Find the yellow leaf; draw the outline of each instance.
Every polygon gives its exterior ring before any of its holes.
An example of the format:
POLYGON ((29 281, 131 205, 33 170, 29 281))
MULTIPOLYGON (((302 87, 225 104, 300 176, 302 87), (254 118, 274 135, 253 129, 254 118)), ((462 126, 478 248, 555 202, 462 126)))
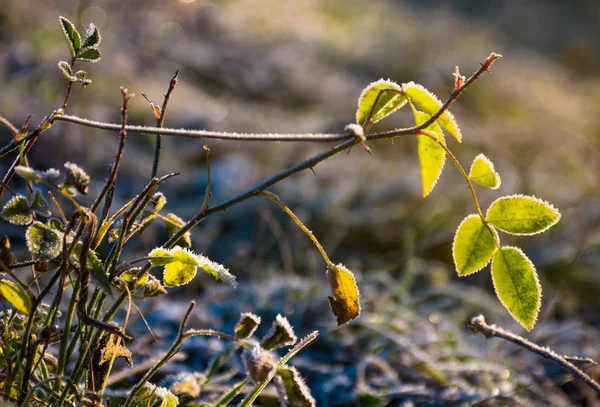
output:
POLYGON ((353 273, 341 264, 339 264, 327 270, 327 277, 330 283, 333 295, 328 297, 333 313, 336 315, 338 327, 360 316, 361 309, 359 300, 360 294, 353 273))
POLYGON ((0 280, 0 293, 6 300, 8 302, 19 311, 25 314, 29 314, 32 304, 31 298, 29 296, 25 291, 14 283, 8 280, 2 279, 4 280, 0 280))

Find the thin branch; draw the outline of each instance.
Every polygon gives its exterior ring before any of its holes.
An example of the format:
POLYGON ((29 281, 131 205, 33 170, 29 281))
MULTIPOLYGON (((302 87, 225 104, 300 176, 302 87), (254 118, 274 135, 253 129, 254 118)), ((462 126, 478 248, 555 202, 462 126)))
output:
POLYGON ((482 211, 476 194, 474 186, 471 180, 467 174, 464 168, 460 163, 456 157, 447 146, 443 141, 439 140, 435 132, 428 130, 419 130, 417 134, 426 136, 436 141, 439 146, 447 153, 451 160, 455 165, 465 180, 472 195, 473 200, 478 214, 482 221, 485 222, 485 217, 482 211))
MULTIPOLYGON (((341 141, 355 138, 352 134, 345 133, 339 134, 286 134, 268 133, 264 134, 246 133, 233 133, 202 130, 173 129, 142 126, 131 126, 127 125, 126 130, 132 133, 139 133, 195 138, 247 141, 288 141, 321 142, 341 141)), ((449 109, 452 104, 462 95, 467 88, 485 72, 489 71, 492 63, 501 56, 493 52, 481 66, 479 70, 463 83, 461 87, 454 90, 442 107, 423 124, 407 128, 398 129, 372 134, 366 137, 366 141, 414 134, 419 130, 427 128, 449 109)), ((121 125, 95 121, 68 115, 56 115, 53 120, 61 120, 104 130, 117 131, 121 129, 121 125)))
POLYGON ((87 260, 89 251, 95 237, 97 226, 97 220, 91 211, 85 212, 86 218, 85 223, 87 232, 83 240, 79 260, 80 265, 79 270, 79 274, 81 285, 78 295, 76 311, 80 321, 87 325, 93 326, 105 331, 119 336, 126 339, 132 339, 120 328, 95 319, 89 316, 87 310, 87 305, 89 292, 89 288, 91 283, 91 275, 87 265, 87 260))
MULTIPOLYGON (((62 110, 66 110, 71 91, 73 83, 75 83, 71 81, 69 81, 65 94, 65 97, 62 106, 62 110)), ((71 65, 70 66, 71 72, 75 72, 74 71, 75 62, 76 60, 74 56, 71 61, 71 65)))
MULTIPOLYGON (((174 75, 170 81, 168 90, 164 97, 163 103, 161 108, 159 117, 157 117, 156 128, 162 128, 164 123, 167 107, 171 94, 176 86, 178 82, 178 75, 179 71, 177 70, 174 75)), ((151 178, 156 177, 158 172, 158 166, 160 157, 161 145, 161 136, 158 134, 156 134, 156 140, 154 161, 153 162, 151 178)))
MULTIPOLYGON (((121 91, 123 100, 122 105, 122 123, 119 127, 120 129, 119 146, 111 172, 110 176, 101 192, 96 199, 91 207, 92 214, 95 212, 106 195, 116 182, 117 175, 123 153, 125 142, 127 138, 127 131, 128 107, 129 101, 133 94, 129 94, 127 89, 121 87, 121 91)), ((105 208, 105 212, 108 212, 110 208, 105 208)))
POLYGON ((208 209, 209 205, 209 201, 212 195, 211 190, 211 179, 210 156, 210 150, 206 144, 203 147, 206 153, 207 169, 207 183, 204 200, 200 212, 205 213, 208 209))
MULTIPOLYGON (((346 133, 345 137, 349 139, 296 165, 284 170, 249 189, 215 206, 208 208, 204 213, 201 211, 191 219, 183 226, 165 243, 164 247, 171 247, 188 231, 194 227, 207 216, 220 211, 223 211, 236 204, 254 196, 273 185, 297 173, 306 169, 311 169, 319 163, 330 157, 355 145, 361 143, 360 139, 346 133)), ((421 130, 426 129, 446 111, 447 111, 454 101, 460 97, 469 86, 473 83, 485 72, 489 71, 489 66, 488 62, 498 54, 492 54, 480 68, 458 89, 451 93, 450 97, 436 113, 428 120, 420 125, 408 128, 392 130, 387 132, 377 133, 365 136, 367 141, 379 139, 391 138, 399 136, 414 135, 421 130)))
POLYGON ((559 355, 552 350, 546 347, 542 347, 522 337, 507 331, 495 325, 487 325, 483 314, 472 318, 468 327, 473 331, 481 333, 488 339, 494 337, 499 337, 531 351, 547 359, 549 359, 560 365, 572 373, 591 387, 600 395, 600 384, 568 360, 567 357, 559 355))
MULTIPOLYGON (((131 133, 154 134, 164 136, 173 136, 191 138, 214 139, 245 141, 306 141, 327 142, 343 140, 349 138, 348 134, 286 134, 268 133, 264 134, 256 133, 234 133, 203 130, 176 129, 168 128, 160 128, 145 126, 127 125, 126 130, 131 133)), ((53 119, 79 124, 85 126, 104 130, 115 131, 120 131, 120 125, 116 124, 96 121, 69 115, 60 115, 53 119)))
MULTIPOLYGON (((347 140, 333 147, 282 171, 268 178, 262 182, 247 190, 215 206, 209 208, 205 211, 200 210, 197 214, 182 226, 162 247, 172 248, 183 235, 194 227, 206 217, 217 212, 223 211, 236 204, 255 196, 260 192, 281 181, 305 169, 311 169, 321 162, 332 156, 350 148, 364 141, 350 134, 345 134, 343 139, 347 140)), ((485 72, 489 70, 491 65, 499 56, 493 52, 481 66, 462 86, 451 93, 449 98, 435 114, 423 124, 409 128, 393 130, 389 132, 378 133, 365 136, 366 141, 385 138, 392 139, 397 136, 418 134, 417 132, 428 127, 447 110, 458 97, 485 72)), ((104 318, 105 323, 110 321, 119 307, 124 301, 126 297, 123 293, 115 302, 104 318)), ((147 263, 136 275, 129 284, 133 284, 151 268, 151 263, 147 263)), ((75 117, 77 121, 82 120, 75 117)), ((66 116, 56 116, 64 118, 66 116)))
POLYGON ((9 168, 2 180, 0 186, 0 200, 5 192, 5 185, 8 185, 14 174, 16 166, 19 165, 21 157, 25 157, 31 149, 40 134, 51 126, 52 120, 55 114, 55 111, 45 117, 35 130, 31 132, 19 142, 13 144, 12 142, 8 145, 0 149, 0 158, 6 153, 10 151, 15 147, 24 142, 27 142, 23 150, 23 154, 17 156, 9 168))
POLYGON ((277 195, 266 191, 261 191, 258 195, 267 197, 268 198, 280 206, 282 210, 288 214, 301 230, 308 236, 319 251, 324 259, 328 267, 333 270, 335 267, 331 260, 329 258, 324 249, 320 243, 314 235, 293 212, 293 211, 284 204, 277 195))
POLYGON ((24 267, 26 267, 34 265, 39 262, 36 260, 28 260, 30 261, 25 261, 12 264, 13 265, 5 266, 9 269, 16 269, 24 267))

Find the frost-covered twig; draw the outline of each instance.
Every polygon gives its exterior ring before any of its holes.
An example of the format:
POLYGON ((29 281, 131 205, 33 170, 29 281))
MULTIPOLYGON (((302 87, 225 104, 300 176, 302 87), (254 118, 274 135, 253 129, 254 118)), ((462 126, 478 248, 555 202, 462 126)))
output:
POLYGON ((600 394, 600 384, 568 360, 569 357, 560 355, 549 348, 540 346, 522 337, 507 331, 502 328, 495 325, 487 325, 483 314, 472 318, 470 324, 468 325, 469 329, 482 334, 487 338, 498 337, 504 339, 529 350, 543 357, 551 360, 568 370, 586 383, 600 394))

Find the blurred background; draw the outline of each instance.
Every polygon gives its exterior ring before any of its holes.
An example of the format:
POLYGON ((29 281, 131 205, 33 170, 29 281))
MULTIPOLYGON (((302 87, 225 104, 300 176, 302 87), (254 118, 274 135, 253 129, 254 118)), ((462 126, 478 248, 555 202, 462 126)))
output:
MULTIPOLYGON (((533 1, 253 0, 145 0, 141 1, 7 0, 0 9, 0 114, 19 127, 31 113, 34 125, 62 103, 66 84, 56 62, 70 58, 57 21, 60 14, 72 20, 81 32, 90 22, 100 27, 102 60, 95 64, 79 63, 93 82, 86 90, 75 84, 69 104, 69 114, 116 123, 120 120, 120 85, 137 95, 131 103, 130 123, 154 125, 153 115, 141 91, 160 104, 173 74, 179 69, 179 82, 170 101, 165 126, 245 132, 339 132, 354 119, 357 98, 364 87, 378 78, 418 82, 444 99, 452 88, 455 65, 468 77, 492 51, 505 55, 451 108, 464 134, 463 144, 448 143, 466 168, 479 152, 487 155, 503 178, 499 191, 477 190, 483 208, 500 196, 518 193, 537 196, 554 204, 564 215, 559 224, 540 236, 526 237, 502 235, 503 243, 521 246, 537 267, 543 291, 543 306, 534 331, 525 334, 496 300, 488 268, 466 278, 457 277, 451 257, 451 243, 457 226, 466 215, 476 212, 468 190, 455 167, 448 163, 437 186, 427 199, 422 198, 415 137, 372 142, 373 158, 359 148, 331 158, 310 171, 299 173, 272 188, 317 236, 334 262, 342 262, 357 274, 363 298, 363 317, 349 326, 337 329, 328 308, 324 261, 306 237, 272 202, 258 197, 204 220, 192 233, 194 249, 227 266, 240 283, 237 293, 201 275, 169 300, 169 307, 145 307, 150 320, 177 323, 189 299, 197 298, 196 326, 230 330, 241 311, 253 311, 269 322, 279 312, 287 316, 301 335, 319 328, 322 338, 294 359, 320 405, 440 405, 464 403, 486 405, 598 405, 598 397, 559 368, 510 345, 469 335, 465 324, 476 314, 563 353, 600 358, 600 121, 597 112, 600 107, 600 3, 593 1, 533 1)), ((269 176, 326 149, 329 145, 210 141, 213 205, 245 190, 269 176)), ((43 170, 73 160, 92 175, 91 197, 100 190, 117 147, 117 134, 59 122, 39 140, 30 155, 32 167, 43 170)), ((202 140, 165 138, 160 173, 183 172, 164 186, 169 211, 187 220, 200 209, 206 185, 206 162, 202 140)), ((130 134, 114 202, 125 203, 148 182, 152 163, 154 136, 130 134)), ((124 260, 140 257, 166 240, 166 231, 157 223, 129 244, 124 260)), ((222 343, 202 339, 187 349, 200 355, 185 367, 204 366, 222 343)), ((411 125, 410 113, 401 112, 375 126, 375 131, 411 125)), ((2 228, 19 248, 23 232, 4 223, 2 228)), ((7 144, 11 133, 0 127, 1 145, 7 144)), ((590 374, 598 376, 597 368, 584 366, 590 374)), ((3 173, 11 160, 0 161, 3 173)))

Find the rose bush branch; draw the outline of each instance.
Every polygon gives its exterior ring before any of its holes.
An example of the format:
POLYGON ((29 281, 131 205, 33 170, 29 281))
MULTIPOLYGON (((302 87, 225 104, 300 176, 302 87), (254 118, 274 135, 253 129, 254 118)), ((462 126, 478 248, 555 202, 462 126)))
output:
POLYGON ((535 353, 560 365, 594 389, 600 395, 600 384, 582 370, 573 364, 570 360, 580 361, 597 365, 595 361, 589 358, 572 357, 560 355, 549 348, 540 346, 522 337, 505 330, 499 326, 493 325, 488 325, 483 315, 480 315, 472 318, 468 327, 472 331, 480 333, 488 339, 496 337, 506 340, 535 353))

